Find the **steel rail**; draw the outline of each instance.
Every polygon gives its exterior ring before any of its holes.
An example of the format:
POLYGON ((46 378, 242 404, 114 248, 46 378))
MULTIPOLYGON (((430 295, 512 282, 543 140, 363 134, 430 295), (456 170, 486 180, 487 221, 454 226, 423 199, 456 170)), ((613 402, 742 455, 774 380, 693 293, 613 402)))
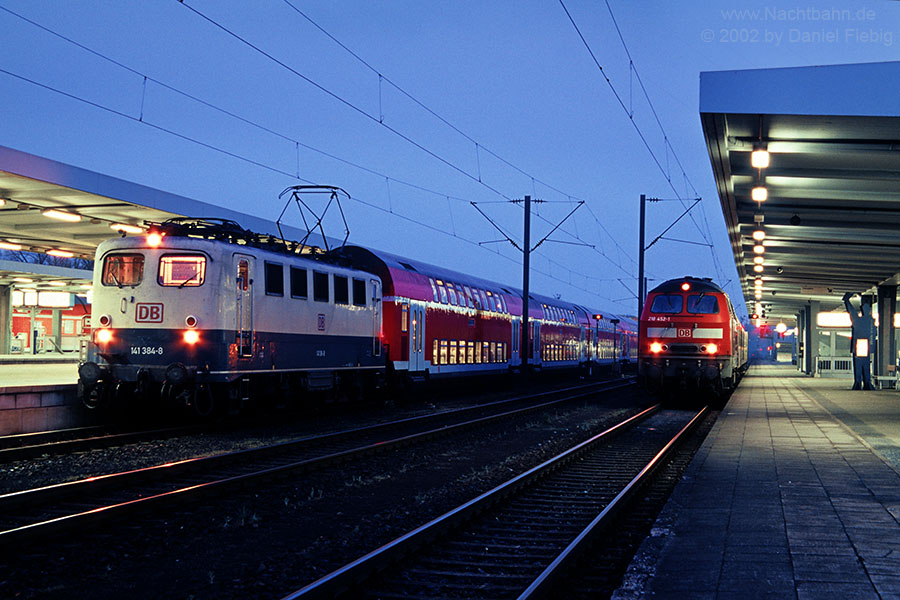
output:
POLYGON ((294 600, 300 598, 332 598, 348 592, 355 586, 393 563, 414 552, 439 536, 474 518, 496 504, 574 460, 608 437, 648 417, 661 407, 657 404, 605 430, 552 458, 433 520, 407 533, 287 596, 282 600, 294 600))
POLYGON ((616 496, 591 522, 545 569, 518 598, 518 600, 529 600, 551 596, 554 586, 558 585, 559 577, 570 569, 609 524, 613 518, 653 474, 657 468, 679 442, 683 435, 692 430, 708 411, 708 406, 702 408, 650 461, 616 496))
MULTIPOLYGON (((445 435, 450 433, 538 410, 557 404, 632 385, 630 379, 565 389, 566 396, 486 416, 331 453, 203 482, 114 504, 0 531, 0 546, 9 548, 11 543, 34 539, 97 524, 101 521, 125 515, 133 511, 164 507, 264 478, 272 478, 288 472, 310 470, 445 435)), ((398 424, 425 423, 437 417, 460 416, 477 409, 494 408, 528 399, 535 400, 561 393, 556 391, 505 400, 490 404, 404 419, 397 421, 225 454, 185 460, 121 473, 110 474, 13 493, 0 496, 0 515, 22 506, 34 507, 81 494, 97 493, 117 486, 138 484, 165 478, 176 478, 192 472, 202 472, 256 459, 266 460, 276 454, 289 452, 305 444, 330 442, 363 432, 367 433, 398 424)))

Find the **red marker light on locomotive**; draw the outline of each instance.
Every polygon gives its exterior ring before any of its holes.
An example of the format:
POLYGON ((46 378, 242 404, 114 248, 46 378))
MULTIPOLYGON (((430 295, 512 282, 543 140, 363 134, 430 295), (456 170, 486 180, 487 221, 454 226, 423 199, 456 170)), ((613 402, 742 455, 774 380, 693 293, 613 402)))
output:
POLYGON ((692 288, 691 287, 690 283, 686 282, 685 282, 681 284, 681 289, 684 291, 688 291, 692 288))
POLYGON ((655 354, 658 353, 662 352, 663 348, 662 344, 659 342, 652 342, 650 345, 650 351, 655 354))

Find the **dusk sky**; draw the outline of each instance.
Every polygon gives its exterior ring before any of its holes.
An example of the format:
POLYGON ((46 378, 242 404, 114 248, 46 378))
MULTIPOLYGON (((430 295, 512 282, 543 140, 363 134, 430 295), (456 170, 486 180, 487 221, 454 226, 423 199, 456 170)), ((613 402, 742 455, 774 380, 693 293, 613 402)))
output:
MULTIPOLYGON (((529 195, 546 202, 536 206, 531 241, 538 242, 581 201, 585 203, 533 256, 533 291, 631 315, 636 311, 639 195, 666 199, 648 206, 647 242, 657 238, 698 195, 703 201, 646 253, 649 284, 684 275, 710 277, 722 284, 746 314, 699 120, 698 88, 701 71, 835 64, 897 60, 900 41, 900 1, 773 2, 705 0, 696 2, 596 0, 305 2, 298 0, 159 0, 152 2, 0 0, 3 51, 0 60, 0 145, 221 206, 275 220, 284 206, 278 193, 301 182, 340 186, 352 197, 343 203, 353 242, 521 287, 521 256, 475 208, 473 202, 521 246, 523 209, 508 201, 529 195)), ((325 233, 342 238, 344 227, 332 218, 325 233)))

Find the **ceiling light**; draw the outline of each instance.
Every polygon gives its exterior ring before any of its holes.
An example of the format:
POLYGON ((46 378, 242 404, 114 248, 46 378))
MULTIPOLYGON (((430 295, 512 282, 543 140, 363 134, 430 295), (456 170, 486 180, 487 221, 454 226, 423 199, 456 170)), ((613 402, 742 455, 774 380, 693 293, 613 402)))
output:
POLYGON ((753 249, 754 253, 758 254, 762 254, 765 252, 765 248, 762 244, 758 244, 753 247, 753 249))
POLYGON ((117 231, 133 234, 139 234, 143 232, 143 228, 134 225, 119 223, 110 223, 110 228, 117 231))
POLYGON ((11 280, 18 283, 32 283, 33 279, 25 277, 15 277, 11 280))
POLYGON ((66 281, 61 281, 55 280, 53 281, 46 281, 45 283, 48 285, 58 287, 62 287, 67 285, 66 281))
POLYGON ((761 256, 758 256, 754 257, 754 263, 757 264, 763 264, 764 262, 764 258, 761 256))
POLYGON ((7 201, 5 198, 0 198, 0 207, 2 207, 6 205, 7 201))
POLYGON ((762 202, 767 200, 768 196, 768 192, 766 187, 762 186, 754 186, 751 191, 751 197, 753 201, 762 202))
POLYGON ((74 257, 74 253, 67 251, 55 249, 46 250, 46 254, 57 257, 62 258, 70 258, 74 257))
POLYGON ((22 245, 9 242, 0 242, 0 249, 8 250, 13 251, 17 251, 22 250, 23 246, 22 245))
POLYGON ((47 217, 70 222, 80 222, 82 218, 79 214, 69 212, 55 209, 43 209, 42 214, 47 217))
POLYGON ((752 238, 755 240, 760 241, 764 240, 766 236, 765 231, 761 229, 756 229, 752 234, 752 238))
POLYGON ((768 151, 764 149, 757 149, 751 152, 751 164, 753 168, 761 169, 769 167, 770 156, 768 151))
POLYGON ((761 300, 762 296, 762 292, 760 290, 756 290, 754 294, 756 300, 761 300))
POLYGON ((763 272, 764 268, 763 265, 759 264, 756 264, 753 268, 754 271, 758 273, 759 273, 763 272))
POLYGON ((760 288, 763 286, 763 282, 762 278, 758 277, 754 280, 754 285, 756 288, 760 288))

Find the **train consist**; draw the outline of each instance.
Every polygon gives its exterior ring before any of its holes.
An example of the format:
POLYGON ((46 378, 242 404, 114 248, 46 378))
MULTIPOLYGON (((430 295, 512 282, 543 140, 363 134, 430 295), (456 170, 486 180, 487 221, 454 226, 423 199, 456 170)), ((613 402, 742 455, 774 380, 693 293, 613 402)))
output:
POLYGON ((666 281, 649 292, 642 310, 639 323, 641 341, 638 360, 638 376, 649 390, 657 392, 671 392, 683 390, 710 390, 720 396, 735 386, 748 364, 748 335, 735 313, 732 303, 723 290, 708 279, 686 277, 666 281))
MULTIPOLYGON (((499 284, 386 253, 347 245, 329 252, 246 231, 234 222, 211 219, 179 219, 153 225, 146 235, 111 239, 98 246, 95 263, 91 345, 79 369, 79 393, 88 407, 128 405, 141 398, 144 402, 185 404, 203 416, 222 406, 238 406, 248 400, 323 391, 350 398, 376 386, 443 377, 507 372, 521 369, 522 292, 499 284)), ((587 370, 635 360, 637 350, 636 322, 553 298, 529 295, 529 344, 526 362, 535 369, 581 368, 587 370)))

